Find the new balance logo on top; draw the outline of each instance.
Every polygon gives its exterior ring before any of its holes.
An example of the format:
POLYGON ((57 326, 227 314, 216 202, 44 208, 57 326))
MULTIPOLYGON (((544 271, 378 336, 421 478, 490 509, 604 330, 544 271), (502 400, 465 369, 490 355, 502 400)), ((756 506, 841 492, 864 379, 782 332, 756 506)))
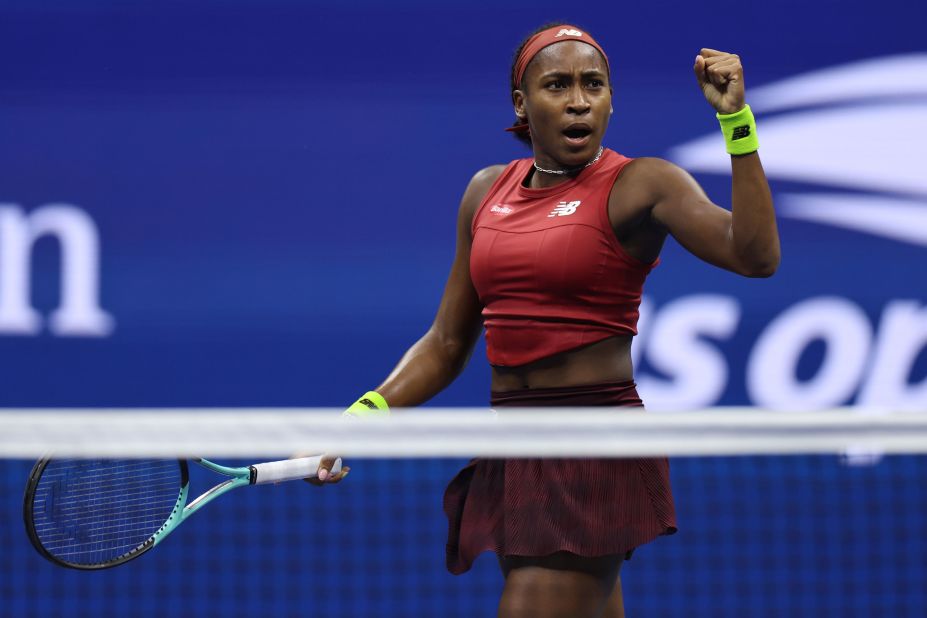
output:
POLYGON ((515 210, 508 205, 502 204, 495 204, 490 208, 490 212, 494 213, 501 216, 505 216, 511 214, 515 210))
POLYGON ((563 36, 572 36, 579 37, 583 36, 583 32, 573 29, 561 29, 555 36, 555 38, 563 36))
POLYGON ((581 203, 581 201, 573 201, 569 202, 561 201, 548 216, 548 218, 559 216, 566 216, 574 214, 581 203))
POLYGON ((732 140, 737 140, 745 138, 750 135, 750 127, 747 125, 743 126, 735 127, 732 134, 732 140))

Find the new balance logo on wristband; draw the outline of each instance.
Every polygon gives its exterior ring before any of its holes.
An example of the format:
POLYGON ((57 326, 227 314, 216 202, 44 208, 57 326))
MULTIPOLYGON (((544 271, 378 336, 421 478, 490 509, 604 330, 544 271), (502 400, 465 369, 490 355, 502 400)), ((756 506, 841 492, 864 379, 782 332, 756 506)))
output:
POLYGON ((734 127, 732 135, 732 140, 737 140, 745 138, 750 135, 750 128, 748 125, 734 127))
POLYGON ((372 410, 379 410, 378 406, 374 402, 368 398, 362 398, 357 402, 363 405, 372 410))
POLYGON ((565 216, 574 214, 581 203, 581 201, 570 201, 572 202, 561 201, 547 217, 550 218, 557 216, 565 216))

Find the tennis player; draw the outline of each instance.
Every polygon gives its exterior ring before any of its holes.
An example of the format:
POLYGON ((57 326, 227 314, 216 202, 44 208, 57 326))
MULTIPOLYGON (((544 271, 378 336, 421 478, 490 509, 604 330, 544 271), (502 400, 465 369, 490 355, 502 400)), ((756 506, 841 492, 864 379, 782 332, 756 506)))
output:
MULTIPOLYGON (((628 158, 601 145, 613 110, 610 65, 605 53, 588 32, 568 23, 542 27, 518 48, 511 74, 511 97, 517 119, 511 131, 532 148, 532 157, 482 169, 470 181, 458 210, 456 255, 434 323, 378 388, 365 394, 345 413, 353 416, 386 415, 389 408, 421 405, 453 381, 464 368, 484 327, 491 372, 491 405, 498 410, 508 406, 643 406, 633 383, 631 353, 644 280, 655 266, 667 234, 700 259, 747 277, 769 277, 778 267, 780 251, 772 199, 759 157, 755 123, 745 102, 743 68, 738 55, 702 48, 693 64, 698 86, 717 113, 732 162, 732 212, 713 204, 689 173, 659 158, 628 158)), ((453 574, 466 572, 477 555, 490 549, 498 555, 505 581, 498 612, 499 617, 613 617, 624 616, 619 570, 636 547, 677 529, 666 458, 607 460, 474 460, 453 479, 446 491, 444 507, 450 523, 446 565, 453 574)))

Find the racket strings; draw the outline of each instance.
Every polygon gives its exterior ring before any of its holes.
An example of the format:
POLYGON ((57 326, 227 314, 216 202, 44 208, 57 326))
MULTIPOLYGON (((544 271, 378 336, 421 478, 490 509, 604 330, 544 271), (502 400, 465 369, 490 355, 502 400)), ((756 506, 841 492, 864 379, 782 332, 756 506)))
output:
POLYGON ((34 529, 42 545, 50 553, 71 563, 88 565, 109 562, 141 546, 161 527, 176 505, 181 485, 181 468, 176 460, 157 461, 121 460, 52 460, 43 472, 36 489, 33 504, 34 529))
MULTIPOLYGON (((93 500, 98 504, 109 502, 116 504, 127 504, 137 500, 141 501, 154 494, 166 491, 176 491, 178 484, 176 478, 172 480, 168 479, 148 486, 126 489, 114 489, 94 492, 95 484, 88 484, 84 487, 78 488, 78 491, 89 493, 93 491, 93 500)), ((82 506, 87 503, 83 496, 75 494, 75 488, 69 487, 70 496, 60 499, 55 499, 55 505, 69 505, 82 506)), ((57 512, 63 512, 62 508, 57 512)))
MULTIPOLYGON (((163 509, 150 509, 148 513, 122 518, 120 524, 107 523, 100 525, 82 525, 80 531, 83 536, 89 535, 93 536, 113 531, 123 534, 128 534, 134 529, 140 532, 147 531, 149 535, 153 532, 150 524, 154 521, 162 523, 163 509)), ((72 539, 74 535, 71 531, 63 531, 57 526, 51 525, 35 526, 36 531, 48 549, 50 542, 56 539, 72 539)), ((104 515, 110 518, 111 515, 104 515)))
MULTIPOLYGON (((73 472, 62 473, 54 472, 48 475, 43 474, 43 483, 48 485, 60 480, 67 482, 69 491, 76 493, 87 487, 99 488, 104 484, 113 485, 113 480, 120 480, 120 485, 132 482, 126 481, 127 475, 132 475, 137 473, 131 470, 126 470, 122 472, 103 473, 97 470, 81 470, 80 474, 89 478, 75 481, 73 472)), ((144 473, 144 483, 151 484, 163 479, 176 484, 177 472, 173 470, 166 470, 156 473, 144 473)), ((118 486, 113 489, 122 489, 118 486)))
MULTIPOLYGON (((125 521, 137 518, 146 512, 152 512, 164 510, 160 505, 133 509, 132 514, 125 514, 125 508, 121 505, 120 504, 105 506, 97 506, 96 515, 100 518, 106 517, 111 519, 115 515, 119 521, 125 521)), ((76 504, 67 508, 61 508, 56 511, 57 520, 61 520, 64 517, 71 517, 78 516, 86 509, 86 505, 82 504, 76 504)), ((45 521, 35 525, 36 531, 54 525, 55 521, 45 521)))

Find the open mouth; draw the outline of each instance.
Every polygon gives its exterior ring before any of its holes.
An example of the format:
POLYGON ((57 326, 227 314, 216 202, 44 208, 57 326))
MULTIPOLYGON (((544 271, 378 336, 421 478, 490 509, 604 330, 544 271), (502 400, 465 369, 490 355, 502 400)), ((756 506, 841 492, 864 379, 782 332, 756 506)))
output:
POLYGON ((582 146, 588 142, 593 131, 587 127, 572 127, 561 131, 571 145, 582 146))
POLYGON ((571 128, 563 131, 563 134, 567 137, 573 139, 581 139, 591 134, 593 132, 589 129, 585 128, 571 128))

